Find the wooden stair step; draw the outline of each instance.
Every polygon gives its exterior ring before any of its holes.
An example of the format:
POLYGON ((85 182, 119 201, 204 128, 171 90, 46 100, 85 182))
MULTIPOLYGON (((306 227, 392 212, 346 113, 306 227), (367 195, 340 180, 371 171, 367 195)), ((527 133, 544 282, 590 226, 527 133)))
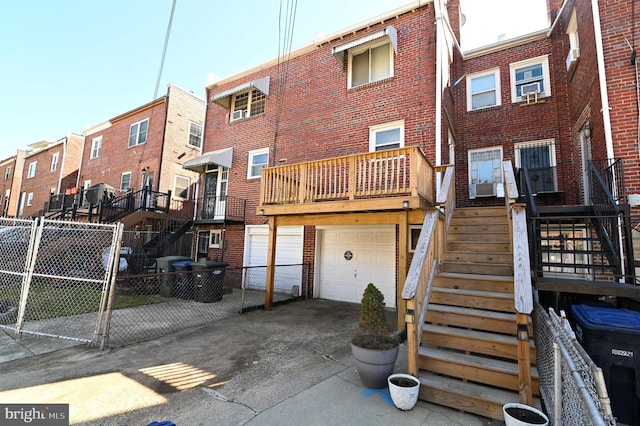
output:
MULTIPOLYGON (((422 332, 422 342, 436 347, 445 347, 480 354, 488 355, 506 359, 517 360, 517 340, 515 336, 511 336, 500 334, 454 327, 447 327, 430 324, 424 324, 422 332)), ((536 361, 535 343, 531 338, 530 343, 530 363, 535 365, 536 361)))
POLYGON ((479 236, 489 241, 493 241, 497 239, 501 240, 505 238, 508 240, 509 236, 509 230, 506 224, 474 224, 457 223, 452 221, 449 227, 448 233, 451 237, 464 238, 469 238, 474 239, 473 236, 479 236))
MULTIPOLYGON (((425 370, 465 380, 510 390, 519 391, 519 371, 517 362, 511 362, 453 351, 424 347, 419 347, 419 368, 425 370)), ((539 380, 537 368, 531 367, 532 391, 533 395, 539 395, 539 380)))
POLYGON ((490 275, 513 276, 513 264, 476 263, 458 262, 447 261, 440 264, 440 272, 455 273, 475 274, 482 275, 490 275))
POLYGON ((510 244, 507 238, 505 238, 500 241, 489 241, 480 239, 476 240, 470 240, 465 238, 465 239, 456 240, 448 239, 446 245, 446 251, 467 251, 480 252, 484 251, 502 253, 509 253, 510 249, 510 244))
POLYGON ((450 251, 448 250, 443 252, 442 258, 444 262, 456 262, 479 263, 493 263, 509 265, 513 263, 513 254, 504 252, 476 251, 450 251))
POLYGON ((484 275, 457 273, 440 272, 435 278, 432 286, 437 287, 459 289, 480 290, 500 292, 513 294, 514 288, 513 277, 509 276, 493 275, 484 275))
MULTIPOLYGON (((445 325, 457 327, 463 327, 469 329, 515 335, 516 333, 516 317, 515 313, 509 313, 455 306, 451 306, 434 304, 429 304, 425 320, 435 325, 445 325)), ((533 335, 533 324, 529 320, 529 329, 530 335, 533 335)))
POLYGON ((492 207, 457 207, 454 211, 454 217, 465 217, 488 216, 498 216, 502 217, 506 219, 506 211, 504 206, 494 206, 492 207))
MULTIPOLYGON (((419 379, 421 383, 419 398, 422 400, 458 409, 462 411, 471 413, 498 420, 504 420, 502 408, 504 404, 512 402, 519 402, 519 396, 517 392, 497 389, 491 387, 462 381, 421 371, 419 379)), ((539 399, 534 399, 534 406, 540 408, 539 399)))
POLYGON ((429 301, 431 303, 445 305, 469 307, 504 312, 514 312, 514 296, 510 293, 494 292, 478 290, 456 289, 433 287, 429 301))

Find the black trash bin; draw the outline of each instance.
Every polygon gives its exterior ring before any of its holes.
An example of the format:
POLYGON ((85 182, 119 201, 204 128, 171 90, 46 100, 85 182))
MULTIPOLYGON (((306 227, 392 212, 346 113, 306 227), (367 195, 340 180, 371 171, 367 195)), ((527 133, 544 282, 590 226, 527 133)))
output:
POLYGON ((176 273, 176 295, 178 298, 191 300, 195 298, 195 286, 191 270, 191 265, 192 261, 189 260, 185 261, 173 262, 176 273))
POLYGON ((619 423, 634 425, 640 425, 640 312, 610 307, 587 305, 571 306, 572 314, 575 320, 576 336, 585 350, 596 364, 602 369, 610 400, 613 414, 619 423))
POLYGON ((172 274, 166 274, 169 272, 175 272, 174 263, 181 261, 190 261, 190 257, 180 256, 164 256, 156 259, 156 263, 159 274, 159 279, 160 283, 159 288, 159 295, 165 297, 175 297, 177 293, 176 282, 176 276, 172 274))
POLYGON ((222 299, 224 288, 224 272, 229 263, 217 261, 199 261, 197 262, 191 262, 191 267, 194 272, 194 277, 196 292, 196 299, 198 302, 209 303, 218 301, 222 299))

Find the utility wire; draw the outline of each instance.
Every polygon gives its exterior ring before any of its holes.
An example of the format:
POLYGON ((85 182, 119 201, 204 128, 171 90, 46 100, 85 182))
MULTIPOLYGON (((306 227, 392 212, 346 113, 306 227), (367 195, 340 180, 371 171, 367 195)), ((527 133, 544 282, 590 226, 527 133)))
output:
POLYGON ((160 65, 156 82, 154 94, 153 99, 157 99, 160 82, 164 64, 168 43, 171 30, 172 22, 176 5, 177 0, 173 0, 172 8, 168 25, 166 32, 162 54, 160 65))

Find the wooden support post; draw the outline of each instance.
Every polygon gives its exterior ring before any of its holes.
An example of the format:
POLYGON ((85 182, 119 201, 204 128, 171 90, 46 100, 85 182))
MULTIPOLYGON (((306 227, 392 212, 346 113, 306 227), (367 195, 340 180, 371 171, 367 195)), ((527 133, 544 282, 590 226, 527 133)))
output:
POLYGON ((266 286, 265 299, 265 304, 264 302, 265 309, 271 309, 273 305, 273 299, 276 255, 276 247, 277 225, 275 216, 271 216, 268 223, 269 231, 268 243, 267 260, 266 286))
POLYGON ((398 251, 398 274, 397 278, 398 284, 396 305, 397 307, 397 324, 398 330, 405 330, 405 319, 406 301, 402 298, 402 294, 407 275, 408 249, 409 251, 408 234, 409 230, 408 223, 408 211, 399 212, 399 217, 398 224, 399 228, 398 251))
POLYGON ((405 312, 406 313, 410 311, 413 312, 413 315, 407 315, 407 320, 406 324, 407 332, 407 351, 408 349, 407 368, 408 374, 418 377, 418 349, 419 343, 418 334, 419 326, 418 328, 419 312, 416 312, 416 299, 414 298, 407 301, 407 306, 405 312))
POLYGON ((528 320, 529 316, 527 314, 517 313, 516 315, 517 331, 517 348, 519 375, 519 395, 520 403, 530 405, 532 405, 531 372, 530 349, 528 326, 528 320))

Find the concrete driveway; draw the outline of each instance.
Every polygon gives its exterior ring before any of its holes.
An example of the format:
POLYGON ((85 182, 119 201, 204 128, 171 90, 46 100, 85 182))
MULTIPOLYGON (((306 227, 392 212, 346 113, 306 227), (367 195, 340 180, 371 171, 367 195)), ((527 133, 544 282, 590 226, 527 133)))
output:
MULTIPOLYGON (((359 305, 319 300, 309 300, 275 307, 270 311, 255 311, 161 338, 101 352, 85 345, 69 347, 38 354, 32 350, 15 359, 6 358, 0 366, 0 403, 70 403, 70 424, 103 425, 146 425, 154 421, 170 420, 177 425, 387 425, 493 425, 502 423, 419 401, 413 410, 405 412, 394 407, 386 390, 370 390, 363 387, 354 367, 349 342, 358 321, 359 305)), ((406 346, 402 345, 396 368, 396 372, 406 372, 406 346)))

